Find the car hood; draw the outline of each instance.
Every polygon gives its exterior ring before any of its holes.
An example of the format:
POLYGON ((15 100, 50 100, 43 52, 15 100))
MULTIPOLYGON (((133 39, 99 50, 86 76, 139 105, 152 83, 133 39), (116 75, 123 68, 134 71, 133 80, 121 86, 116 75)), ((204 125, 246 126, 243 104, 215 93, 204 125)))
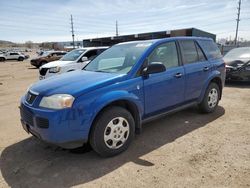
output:
POLYGON ((250 61, 250 59, 235 59, 227 58, 223 58, 223 59, 226 64, 227 65, 236 67, 234 66, 238 66, 238 64, 244 64, 250 61))
POLYGON ((63 61, 57 60, 59 61, 53 61, 42 66, 41 68, 52 68, 53 67, 66 65, 72 63, 74 63, 74 61, 63 61))
POLYGON ((110 73, 97 72, 93 72, 81 70, 77 70, 77 71, 70 72, 48 78, 37 82, 33 85, 31 86, 30 90, 34 92, 38 93, 43 96, 49 96, 55 94, 69 94, 75 97, 79 96, 83 94, 102 87, 122 81, 124 79, 125 75, 116 74, 110 73))

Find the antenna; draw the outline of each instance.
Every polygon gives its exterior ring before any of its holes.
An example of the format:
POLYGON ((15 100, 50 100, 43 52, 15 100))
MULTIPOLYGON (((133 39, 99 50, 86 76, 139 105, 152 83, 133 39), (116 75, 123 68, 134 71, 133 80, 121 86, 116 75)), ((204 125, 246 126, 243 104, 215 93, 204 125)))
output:
POLYGON ((74 36, 75 38, 74 31, 73 18, 72 14, 71 17, 71 28, 72 38, 73 48, 75 48, 75 43, 74 36))
POLYGON ((237 17, 236 21, 237 21, 236 29, 235 42, 234 41, 235 45, 237 45, 238 33, 239 24, 240 20, 241 5, 241 0, 239 0, 237 9, 238 9, 237 17))

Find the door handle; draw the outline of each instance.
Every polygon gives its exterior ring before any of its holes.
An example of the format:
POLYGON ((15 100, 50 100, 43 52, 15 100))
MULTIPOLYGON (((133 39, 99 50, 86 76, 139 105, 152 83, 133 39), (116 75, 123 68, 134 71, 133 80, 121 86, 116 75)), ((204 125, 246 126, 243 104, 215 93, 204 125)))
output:
POLYGON ((175 76, 177 78, 181 78, 182 76, 182 74, 180 73, 176 73, 175 76))
POLYGON ((207 66, 203 68, 203 71, 208 71, 209 70, 209 66, 208 68, 207 66))

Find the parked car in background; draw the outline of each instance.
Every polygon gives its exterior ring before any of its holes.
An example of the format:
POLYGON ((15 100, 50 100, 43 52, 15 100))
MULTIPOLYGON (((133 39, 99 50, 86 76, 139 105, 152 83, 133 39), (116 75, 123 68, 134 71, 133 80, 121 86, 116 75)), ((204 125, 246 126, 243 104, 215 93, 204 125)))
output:
POLYGON ((4 53, 0 54, 0 61, 10 60, 14 60, 23 61, 25 59, 25 55, 19 52, 6 52, 8 53, 4 53))
POLYGON ((53 79, 45 79, 34 84, 21 99, 21 104, 20 108, 22 125, 25 130, 40 139, 66 148, 73 148, 81 146, 88 141, 93 149, 102 156, 113 156, 127 149, 133 139, 136 132, 140 132, 142 123, 163 115, 189 107, 196 104, 202 112, 209 113, 214 112, 222 95, 225 77, 225 64, 218 48, 212 39, 195 37, 175 37, 163 39, 121 43, 113 46, 102 53, 90 62, 84 69, 71 72, 57 76, 53 79))
POLYGON ((56 75, 76 70, 81 69, 86 66, 86 64, 104 51, 109 47, 89 47, 87 48, 82 48, 73 50, 62 57, 60 60, 51 62, 40 67, 39 74, 40 72, 39 79, 43 79, 56 75))
POLYGON ((42 55, 37 57, 38 58, 35 58, 30 61, 31 65, 32 65, 38 68, 43 65, 44 65, 49 62, 59 60, 62 56, 66 54, 68 52, 62 51, 46 51, 45 53, 44 51, 42 55))
POLYGON ((229 81, 250 81, 250 47, 239 47, 241 48, 236 48, 229 51, 223 58, 226 63, 226 80, 229 81))

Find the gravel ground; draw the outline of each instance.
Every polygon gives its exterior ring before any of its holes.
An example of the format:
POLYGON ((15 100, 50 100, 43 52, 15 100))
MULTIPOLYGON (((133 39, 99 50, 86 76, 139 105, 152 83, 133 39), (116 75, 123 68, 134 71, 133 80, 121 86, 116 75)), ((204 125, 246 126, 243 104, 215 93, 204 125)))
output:
POLYGON ((38 79, 38 70, 30 66, 28 62, 12 62, 0 63, 0 187, 68 187, 72 186, 81 187, 210 187, 250 187, 250 84, 234 83, 225 87, 222 100, 217 110, 212 114, 199 114, 195 108, 191 108, 143 125, 143 134, 138 135, 128 150, 120 155, 108 159, 101 158, 88 147, 73 151, 66 150, 53 146, 47 145, 30 136, 22 129, 19 119, 19 100, 29 85, 38 79))

